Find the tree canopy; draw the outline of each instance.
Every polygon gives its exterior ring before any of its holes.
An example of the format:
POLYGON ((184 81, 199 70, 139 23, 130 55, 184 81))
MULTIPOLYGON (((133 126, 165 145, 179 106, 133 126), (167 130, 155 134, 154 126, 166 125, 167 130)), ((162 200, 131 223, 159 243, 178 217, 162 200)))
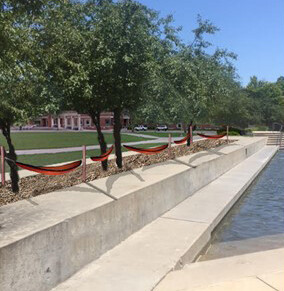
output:
MULTIPOLYGON (((13 191, 18 191, 17 167, 10 161, 17 159, 10 133, 11 126, 30 120, 44 113, 54 113, 67 109, 75 110, 80 113, 87 113, 92 117, 97 129, 101 152, 105 153, 107 149, 100 123, 100 114, 104 111, 112 111, 114 115, 114 138, 118 167, 122 167, 120 132, 121 128, 121 114, 126 111, 131 115, 132 123, 182 123, 184 127, 193 122, 211 122, 245 127, 251 124, 263 124, 270 126, 275 122, 284 122, 284 77, 280 76, 275 83, 262 81, 253 76, 247 86, 241 86, 238 76, 234 67, 235 54, 226 49, 214 48, 206 38, 208 34, 213 35, 220 30, 210 21, 197 16, 197 26, 193 31, 194 36, 190 44, 184 43, 179 36, 180 28, 173 25, 173 16, 160 17, 159 13, 133 0, 112 1, 92 0, 85 1, 63 0, 20 0, 0 0, 0 127, 8 142, 13 191)), ((108 169, 105 161, 102 168, 108 169)))

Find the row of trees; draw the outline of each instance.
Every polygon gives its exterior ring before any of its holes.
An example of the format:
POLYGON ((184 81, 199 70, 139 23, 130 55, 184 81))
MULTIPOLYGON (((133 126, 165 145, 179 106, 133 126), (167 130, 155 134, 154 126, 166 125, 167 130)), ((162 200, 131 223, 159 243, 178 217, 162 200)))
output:
MULTIPOLYGON (((49 0, 30 1, 0 0, 0 99, 0 126, 9 146, 9 158, 13 161, 17 159, 10 134, 10 127, 17 122, 27 120, 44 113, 55 113, 64 109, 70 109, 89 114, 97 128, 101 153, 106 153, 107 147, 100 125, 100 115, 102 111, 114 111, 114 135, 117 167, 122 167, 122 162, 120 132, 121 128, 120 118, 123 111, 127 111, 131 116, 132 122, 182 122, 185 126, 191 122, 215 121, 232 124, 247 123, 251 117, 250 108, 254 108, 262 87, 270 86, 257 81, 257 88, 241 88, 234 68, 231 62, 236 56, 226 50, 217 49, 209 54, 207 49, 212 45, 204 39, 205 34, 215 34, 219 29, 207 20, 197 19, 197 28, 193 30, 194 38, 190 44, 185 44, 178 36, 180 28, 173 27, 173 17, 161 18, 158 13, 137 2, 130 0, 115 1, 109 0, 90 0, 85 2, 68 0, 53 1, 49 0)), ((17 168, 13 162, 8 160, 11 170, 12 185, 13 191, 18 192, 18 181, 17 168)), ((108 169, 106 160, 102 164, 104 170, 108 169)), ((264 109, 260 104, 260 117, 264 109)), ((269 108, 268 114, 264 122, 268 122, 269 108)))

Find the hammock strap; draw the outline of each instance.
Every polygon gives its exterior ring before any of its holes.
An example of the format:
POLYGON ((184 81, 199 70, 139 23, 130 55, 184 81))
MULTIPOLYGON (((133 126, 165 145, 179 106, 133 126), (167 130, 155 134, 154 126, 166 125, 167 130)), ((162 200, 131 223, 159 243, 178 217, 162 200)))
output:
POLYGON ((159 153, 160 153, 168 147, 168 144, 166 144, 158 147, 147 149, 138 148, 130 146, 124 145, 125 148, 131 151, 133 151, 144 154, 149 155, 153 155, 159 153))
POLYGON ((94 156, 89 158, 93 161, 103 161, 107 159, 108 159, 109 156, 113 150, 114 146, 113 148, 113 145, 112 145, 109 150, 105 153, 99 156, 94 156))
POLYGON ((179 144, 181 144, 187 141, 190 137, 190 133, 188 133, 184 138, 178 141, 174 141, 174 143, 179 144))
POLYGON ((22 168, 27 170, 32 171, 45 175, 60 175, 71 172, 72 171, 79 167, 81 165, 82 161, 80 160, 81 161, 76 161, 62 166, 46 167, 35 166, 22 163, 15 161, 14 161, 16 165, 22 168))
POLYGON ((224 137, 225 135, 226 137, 226 134, 220 135, 212 135, 198 134, 199 136, 204 138, 211 139, 219 139, 224 137))

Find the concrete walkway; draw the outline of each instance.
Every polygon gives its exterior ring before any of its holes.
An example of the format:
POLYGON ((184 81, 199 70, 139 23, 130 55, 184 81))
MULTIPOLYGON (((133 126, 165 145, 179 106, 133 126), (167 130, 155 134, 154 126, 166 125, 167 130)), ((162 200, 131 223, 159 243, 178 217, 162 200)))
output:
MULTIPOLYGON (((59 291, 67 290, 72 291, 89 291, 93 290, 100 291, 150 291, 171 271, 182 267, 184 263, 193 261, 197 255, 210 239, 211 233, 217 225, 261 170, 276 152, 277 147, 265 147, 242 162, 203 188, 151 223, 132 235, 117 246, 103 255, 97 260, 88 265, 69 279, 53 289, 59 291)), ((167 289, 160 288, 159 291, 167 289)))
POLYGON ((263 291, 284 291, 284 248, 272 250, 236 256, 226 258, 195 263, 185 266, 182 270, 169 273, 154 290, 157 291, 263 291))
POLYGON ((142 133, 136 132, 132 133, 134 132, 125 132, 127 133, 123 133, 131 136, 133 136, 147 138, 151 139, 155 139, 160 138, 160 136, 156 136, 149 134, 147 134, 147 132, 142 133))

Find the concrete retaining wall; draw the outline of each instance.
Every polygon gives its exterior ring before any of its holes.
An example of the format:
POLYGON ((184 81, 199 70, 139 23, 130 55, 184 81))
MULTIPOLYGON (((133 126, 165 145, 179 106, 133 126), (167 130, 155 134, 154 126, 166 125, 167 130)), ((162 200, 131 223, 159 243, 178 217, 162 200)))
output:
POLYGON ((0 208, 0 290, 48 290, 65 280, 88 263, 94 260, 129 236, 173 207, 263 147, 266 143, 266 138, 240 138, 236 143, 181 158, 156 165, 142 168, 137 170, 97 180, 87 185, 79 185, 64 191, 59 191, 37 197, 30 201, 21 201, 0 208), (104 194, 110 195, 118 200, 114 200, 104 194))

